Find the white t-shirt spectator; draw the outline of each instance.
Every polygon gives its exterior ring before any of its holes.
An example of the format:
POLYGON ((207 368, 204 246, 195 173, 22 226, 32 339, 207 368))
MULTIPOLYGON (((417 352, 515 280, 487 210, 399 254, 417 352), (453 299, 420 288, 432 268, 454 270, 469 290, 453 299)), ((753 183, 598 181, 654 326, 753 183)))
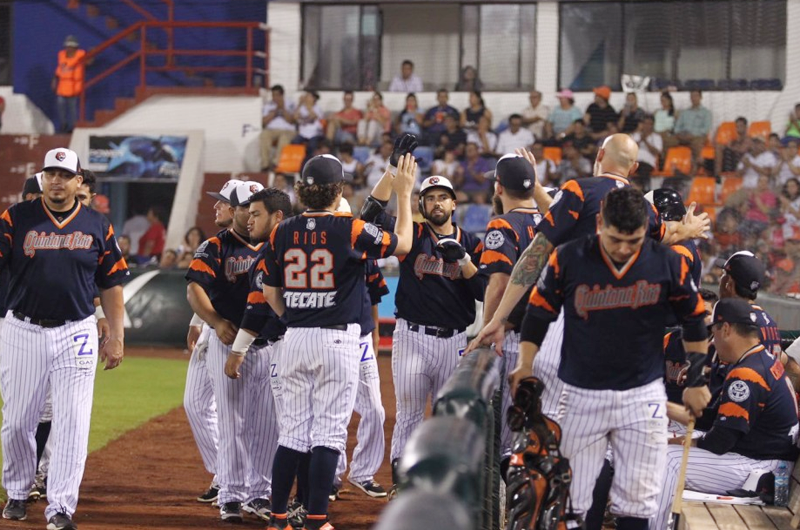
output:
POLYGON ((439 159, 434 161, 431 168, 431 174, 445 177, 452 181, 456 174, 456 172, 460 165, 458 161, 447 162, 443 160, 439 159))
POLYGON ((421 78, 414 74, 412 74, 408 79, 404 79, 399 75, 394 77, 389 87, 388 91, 391 92, 416 93, 423 92, 423 84, 421 78))
POLYGON ((557 173, 557 165, 552 160, 548 159, 543 159, 538 161, 536 165, 536 171, 538 179, 540 183, 546 186, 553 186, 553 182, 549 181, 547 178, 547 172, 549 171, 552 173, 557 173))
MULTIPOLYGON (((637 132, 633 132, 630 136, 639 146, 637 161, 645 163, 656 169, 657 167, 657 159, 644 144, 641 137, 641 133, 637 132)), ((647 139, 648 143, 663 153, 663 140, 660 134, 652 132, 647 139)))
POLYGON ((529 125, 528 128, 535 137, 539 139, 543 138, 543 133, 544 125, 550 114, 551 110, 549 106, 540 103, 536 109, 529 105, 522 113, 523 118, 527 120, 535 118, 541 118, 540 120, 529 125))
POLYGON ((513 153, 518 148, 527 148, 534 143, 534 138, 529 129, 523 128, 521 127, 516 134, 512 133, 510 129, 503 131, 499 136, 496 152, 501 156, 506 154, 513 153))
MULTIPOLYGON (((277 116, 266 125, 266 129, 283 130, 288 130, 295 131, 295 126, 287 121, 283 116, 277 116)), ((275 110, 278 106, 272 101, 266 104, 265 104, 262 110, 262 116, 266 116, 275 110)), ((293 102, 289 101, 286 101, 284 107, 284 112, 288 114, 293 114, 295 110, 295 106, 293 102)))
POLYGON ((139 247, 139 240, 149 228, 150 224, 145 215, 135 215, 124 222, 123 227, 122 234, 129 236, 131 244, 131 254, 135 254, 139 247))
POLYGON ((787 163, 781 160, 777 163, 778 170, 775 185, 780 188, 790 179, 799 177, 791 171, 790 166, 794 167, 795 169, 800 168, 800 155, 795 155, 795 157, 787 163))
POLYGON ((366 177, 366 186, 368 189, 372 189, 382 177, 388 165, 389 160, 384 158, 378 153, 373 153, 367 160, 365 165, 368 169, 366 177))
POLYGON ((319 105, 314 105, 313 110, 317 117, 314 121, 310 121, 308 108, 304 106, 300 107, 299 112, 300 118, 298 121, 298 134, 306 139, 312 139, 312 138, 324 135, 324 133, 320 117, 324 116, 322 109, 319 105))
MULTIPOLYGON (((762 169, 767 168, 774 168, 777 163, 777 161, 773 153, 765 150, 764 152, 754 157, 750 152, 743 155, 742 160, 746 158, 750 160, 753 166, 756 166, 762 169)), ((756 188, 757 186, 760 175, 753 167, 749 167, 742 173, 743 179, 742 188, 756 188)), ((738 165, 737 169, 744 169, 744 164, 741 160, 738 165)))
MULTIPOLYGON (((467 137, 467 143, 474 143, 479 146, 479 150, 481 153, 485 152, 480 136, 477 131, 472 131, 468 132, 467 137)), ((489 144, 490 152, 495 153, 497 148, 498 142, 498 136, 493 132, 489 131, 486 133, 487 143, 489 144)))

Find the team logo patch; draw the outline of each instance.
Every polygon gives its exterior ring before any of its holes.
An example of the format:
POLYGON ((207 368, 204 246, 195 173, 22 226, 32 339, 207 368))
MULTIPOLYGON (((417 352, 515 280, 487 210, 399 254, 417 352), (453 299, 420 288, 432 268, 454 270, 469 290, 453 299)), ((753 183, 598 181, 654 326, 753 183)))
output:
POLYGON ((429 179, 429 183, 432 185, 438 184, 439 180, 438 177, 432 177, 430 178, 429 179))
POLYGON ((618 188, 622 188, 626 185, 622 182, 618 181, 616 183, 616 187, 618 188))
POLYGON ((380 242, 381 236, 381 229, 375 225, 367 222, 364 226, 364 231, 368 234, 373 237, 376 243, 380 242))
POLYGON ((256 277, 255 280, 256 286, 259 290, 263 290, 263 272, 259 272, 256 277))
POLYGON ((55 158, 60 162, 62 162, 64 161, 66 157, 66 153, 60 151, 55 154, 55 158))
POLYGON ((754 323, 756 323, 757 319, 757 318, 756 314, 751 312, 749 316, 750 320, 754 323))
POLYGON ((258 186, 257 184, 252 184, 248 187, 252 195, 253 194, 259 191, 258 186))
POLYGON ((531 179, 525 179, 523 182, 523 187, 527 189, 531 187, 532 184, 531 179))
POLYGON ((313 176, 309 176, 305 178, 307 185, 313 185, 314 181, 314 177, 313 176))
POLYGON ((485 247, 490 250, 494 250, 500 248, 504 243, 504 236, 500 231, 496 230, 492 230, 486 235, 484 243, 485 247))
POLYGON ((759 289, 760 285, 761 284, 757 281, 752 281, 750 285, 750 289, 751 291, 755 291, 759 289))
POLYGON ((205 252, 208 245, 208 241, 204 241, 196 250, 194 256, 196 258, 207 257, 207 256, 206 252, 205 252))
POLYGON ((315 219, 311 218, 307 220, 306 229, 309 230, 314 230, 316 226, 316 222, 315 219))
POLYGON ((743 381, 739 381, 737 380, 731 384, 728 390, 728 395, 731 400, 737 403, 740 403, 748 399, 750 395, 750 391, 748 385, 743 381))

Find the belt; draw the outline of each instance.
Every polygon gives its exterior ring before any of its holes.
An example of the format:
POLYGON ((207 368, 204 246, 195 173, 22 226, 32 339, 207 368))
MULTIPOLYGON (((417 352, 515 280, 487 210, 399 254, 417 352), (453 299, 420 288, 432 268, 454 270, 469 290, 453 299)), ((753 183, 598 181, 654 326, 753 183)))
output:
POLYGON ((338 325, 321 326, 321 329, 345 331, 349 328, 347 324, 340 324, 338 325))
POLYGON ((258 337, 253 341, 252 345, 257 347, 261 347, 266 345, 269 343, 269 339, 260 337, 258 337))
POLYGON ((12 315, 17 319, 23 321, 45 328, 52 328, 59 327, 65 325, 68 321, 64 320, 46 319, 38 319, 27 316, 20 312, 16 311, 12 311, 12 315))
POLYGON ((427 335, 439 338, 450 338, 465 331, 465 329, 458 329, 442 328, 430 326, 425 326, 417 324, 408 324, 408 329, 411 331, 423 333, 427 335))

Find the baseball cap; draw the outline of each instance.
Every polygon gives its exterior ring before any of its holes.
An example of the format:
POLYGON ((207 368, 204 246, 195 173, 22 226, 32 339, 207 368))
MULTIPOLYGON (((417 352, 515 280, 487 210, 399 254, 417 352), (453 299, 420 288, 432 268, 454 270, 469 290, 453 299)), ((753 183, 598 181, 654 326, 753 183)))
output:
POLYGON ((765 272, 765 268, 761 261, 752 253, 748 251, 739 251, 730 256, 726 261, 720 258, 715 261, 715 265, 722 268, 731 276, 738 287, 751 291, 755 294, 764 282, 765 272))
POLYGON ((80 173, 81 169, 79 160, 77 155, 74 151, 64 148, 57 148, 48 151, 45 157, 42 171, 49 169, 62 169, 71 173, 74 175, 80 173))
POLYGON ((219 192, 207 192, 208 195, 220 201, 231 203, 231 195, 237 185, 244 182, 238 179, 229 179, 223 186, 219 192))
POLYGON ((38 194, 42 193, 41 184, 39 179, 36 175, 25 180, 22 192, 23 197, 28 194, 38 194))
POLYGON ((79 43, 75 36, 71 35, 68 35, 63 43, 63 47, 78 47, 79 43))
POLYGON ((611 87, 604 85, 593 88, 593 93, 599 96, 606 100, 609 100, 611 96, 611 87))
POLYGON ((556 93, 556 98, 561 98, 574 99, 574 93, 569 89, 563 89, 556 93))
POLYGON ((94 198, 92 202, 92 206, 94 210, 100 213, 105 214, 110 213, 110 209, 109 198, 105 195, 101 194, 97 194, 94 198))
POLYGON ((456 197, 455 192, 451 182, 446 178, 442 176, 431 176, 422 181, 419 191, 420 198, 430 189, 435 188, 443 188, 448 190, 454 200, 456 197))
POLYGON ((527 191, 533 189, 536 177, 534 168, 526 159, 521 156, 514 154, 506 154, 498 160, 495 170, 485 173, 485 177, 491 180, 495 180, 508 189, 519 191, 527 191))
POLYGON ((230 195, 230 202, 231 206, 247 206, 250 201, 250 197, 257 192, 263 190, 264 186, 257 182, 253 181, 242 181, 236 185, 230 195))
POLYGON ((302 182, 307 185, 320 184, 320 185, 337 183, 346 180, 341 162, 334 155, 324 154, 312 158, 303 166, 301 177, 302 182))
POLYGON ((740 298, 723 298, 716 303, 713 309, 712 316, 712 323, 716 324, 725 322, 733 324, 737 323, 751 325, 757 325, 757 316, 751 305, 746 301, 740 298))

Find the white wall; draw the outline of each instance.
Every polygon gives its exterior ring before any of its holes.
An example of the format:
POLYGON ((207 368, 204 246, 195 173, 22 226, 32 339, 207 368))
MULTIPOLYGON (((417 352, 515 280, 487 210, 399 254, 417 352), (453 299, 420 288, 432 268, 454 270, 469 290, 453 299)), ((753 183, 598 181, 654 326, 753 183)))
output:
POLYGON ((299 88, 302 75, 300 70, 301 58, 301 7, 299 3, 277 2, 267 2, 267 24, 270 29, 270 85, 281 84, 288 92, 299 88))
POLYGON ((37 106, 31 102, 27 96, 22 94, 14 94, 12 86, 0 86, 0 95, 5 101, 5 110, 2 116, 2 126, 0 133, 5 134, 53 134, 55 129, 53 124, 37 106))

